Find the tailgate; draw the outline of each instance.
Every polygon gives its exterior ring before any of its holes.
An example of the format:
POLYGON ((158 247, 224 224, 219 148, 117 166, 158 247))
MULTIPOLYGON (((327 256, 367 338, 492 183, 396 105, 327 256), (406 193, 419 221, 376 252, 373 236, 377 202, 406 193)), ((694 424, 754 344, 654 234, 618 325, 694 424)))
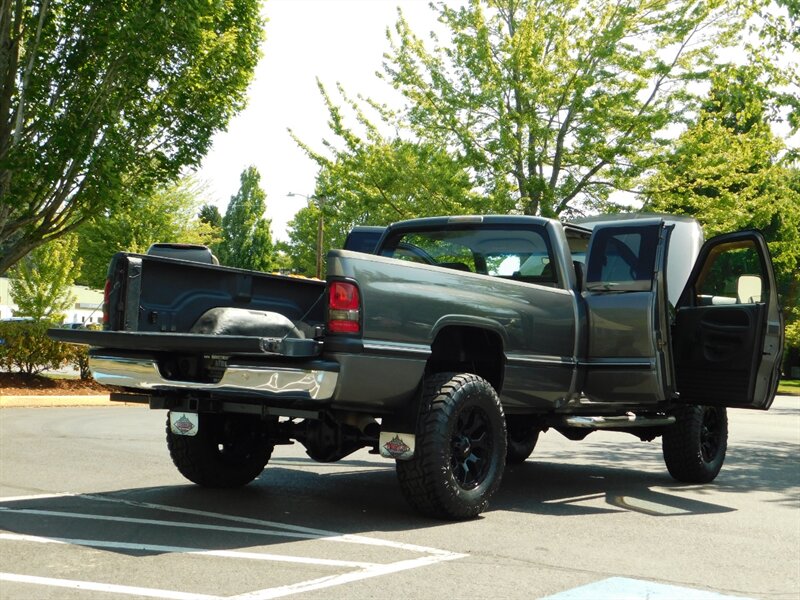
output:
POLYGON ((51 328, 47 331, 50 338, 63 342, 119 350, 213 354, 236 355, 267 355, 306 358, 316 357, 321 353, 322 342, 314 339, 202 334, 122 331, 98 331, 51 328))

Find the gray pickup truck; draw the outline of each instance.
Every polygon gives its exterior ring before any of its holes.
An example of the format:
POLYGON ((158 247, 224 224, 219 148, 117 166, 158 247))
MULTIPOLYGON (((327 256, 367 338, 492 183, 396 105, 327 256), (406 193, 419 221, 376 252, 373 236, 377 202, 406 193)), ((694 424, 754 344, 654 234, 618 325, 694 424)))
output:
POLYGON ((369 253, 335 249, 328 254, 327 281, 273 275, 161 255, 115 254, 105 290, 104 331, 50 330, 56 340, 90 345, 90 367, 97 382, 124 389, 111 398, 167 410, 166 440, 173 462, 184 476, 203 487, 233 487, 247 484, 263 472, 275 445, 300 442, 314 461, 336 461, 363 447, 394 460, 402 493, 413 508, 424 515, 447 519, 468 519, 482 512, 499 486, 506 464, 523 462, 532 452, 540 433, 551 428, 576 441, 597 430, 623 431, 648 442, 661 435, 665 463, 672 476, 683 482, 710 482, 720 471, 727 448, 727 407, 769 409, 776 391, 783 343, 783 324, 770 257, 763 237, 756 231, 730 233, 703 243, 701 229, 693 219, 661 215, 616 216, 569 224, 529 216, 459 216, 412 220, 365 232, 373 239, 359 242, 369 253))

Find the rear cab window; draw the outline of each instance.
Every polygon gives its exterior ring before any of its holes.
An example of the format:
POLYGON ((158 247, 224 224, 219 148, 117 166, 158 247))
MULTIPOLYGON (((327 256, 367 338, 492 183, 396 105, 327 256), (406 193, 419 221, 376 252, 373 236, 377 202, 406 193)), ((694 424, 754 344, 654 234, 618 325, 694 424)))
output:
POLYGON ((387 257, 451 269, 555 287, 559 282, 553 259, 553 254, 548 235, 543 226, 536 225, 524 227, 497 225, 489 226, 484 224, 480 227, 456 226, 417 231, 397 232, 384 242, 381 254, 387 257))

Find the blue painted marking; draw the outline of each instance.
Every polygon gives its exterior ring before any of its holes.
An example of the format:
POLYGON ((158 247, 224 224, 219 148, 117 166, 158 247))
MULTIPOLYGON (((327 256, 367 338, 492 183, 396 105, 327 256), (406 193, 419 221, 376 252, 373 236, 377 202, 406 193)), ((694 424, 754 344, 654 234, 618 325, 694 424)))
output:
POLYGON ((754 600, 741 596, 735 596, 725 595, 713 592, 626 578, 614 577, 545 597, 539 600, 687 600, 754 600))

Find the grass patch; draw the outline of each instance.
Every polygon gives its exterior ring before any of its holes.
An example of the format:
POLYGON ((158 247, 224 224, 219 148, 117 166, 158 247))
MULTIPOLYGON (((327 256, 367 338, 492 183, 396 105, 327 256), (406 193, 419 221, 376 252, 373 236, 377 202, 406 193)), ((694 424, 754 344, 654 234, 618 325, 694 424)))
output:
POLYGON ((800 395, 800 380, 791 380, 783 379, 779 381, 778 392, 779 394, 790 395, 800 395))

